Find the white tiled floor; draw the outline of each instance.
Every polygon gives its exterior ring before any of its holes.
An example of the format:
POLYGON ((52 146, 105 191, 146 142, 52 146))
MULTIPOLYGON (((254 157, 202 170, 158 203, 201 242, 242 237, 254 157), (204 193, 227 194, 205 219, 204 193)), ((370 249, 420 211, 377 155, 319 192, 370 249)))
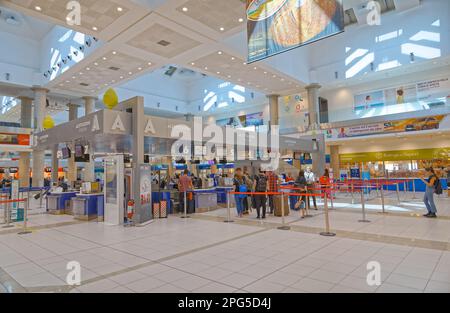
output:
MULTIPOLYGON (((450 292, 450 251, 352 239, 341 237, 320 237, 317 232, 281 231, 255 222, 252 215, 242 221, 253 221, 246 223, 229 223, 201 218, 183 219, 176 217, 156 221, 145 227, 126 228, 105 226, 101 223, 92 222, 39 229, 31 234, 22 236, 11 233, 0 234, 0 268, 5 274, 0 276, 0 293, 8 289, 2 282, 13 280, 30 291, 39 292, 41 287, 48 291, 56 291, 60 288, 73 292, 238 292, 450 292), (82 269, 82 285, 72 289, 66 287, 67 263, 73 260, 80 262, 82 269), (366 281, 368 271, 366 267, 369 261, 378 261, 381 266, 382 286, 369 286, 366 281)), ((446 243, 450 242, 450 219, 431 220, 419 218, 374 214, 367 215, 371 223, 359 223, 360 213, 335 211, 330 212, 331 228, 359 233, 432 240, 446 243)), ((286 220, 293 225, 322 228, 324 224, 323 211, 312 211, 314 217, 300 220, 293 214, 286 220)), ((30 218, 37 224, 50 225, 69 220, 66 216, 37 215, 30 218)), ((225 210, 218 210, 203 215, 225 216, 225 210)), ((269 215, 268 222, 280 223, 280 219, 269 215)))

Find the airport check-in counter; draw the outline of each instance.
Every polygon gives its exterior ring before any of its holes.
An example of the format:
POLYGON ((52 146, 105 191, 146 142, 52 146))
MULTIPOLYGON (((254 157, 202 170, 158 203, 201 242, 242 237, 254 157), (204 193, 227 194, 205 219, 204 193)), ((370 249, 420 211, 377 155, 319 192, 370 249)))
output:
POLYGON ((104 193, 87 194, 83 194, 77 193, 76 197, 72 198, 72 208, 75 219, 82 220, 88 220, 88 221, 96 219, 103 220, 104 204, 104 193))
POLYGON ((52 192, 47 195, 47 211, 51 214, 67 214, 65 213, 71 214, 72 209, 70 205, 70 203, 71 199, 75 197, 77 193, 75 192, 52 192))

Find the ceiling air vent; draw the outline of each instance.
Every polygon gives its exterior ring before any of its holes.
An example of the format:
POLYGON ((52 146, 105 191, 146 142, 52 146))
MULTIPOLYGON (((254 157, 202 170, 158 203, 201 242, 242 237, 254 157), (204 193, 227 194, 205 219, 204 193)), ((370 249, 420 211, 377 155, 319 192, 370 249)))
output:
POLYGON ((89 85, 90 84, 84 83, 80 83, 81 86, 88 87, 89 85))
POLYGON ((158 42, 158 44, 165 47, 171 44, 170 42, 163 40, 162 40, 158 42))
POLYGON ((110 70, 116 71, 120 70, 120 68, 112 66, 113 67, 109 67, 110 70))

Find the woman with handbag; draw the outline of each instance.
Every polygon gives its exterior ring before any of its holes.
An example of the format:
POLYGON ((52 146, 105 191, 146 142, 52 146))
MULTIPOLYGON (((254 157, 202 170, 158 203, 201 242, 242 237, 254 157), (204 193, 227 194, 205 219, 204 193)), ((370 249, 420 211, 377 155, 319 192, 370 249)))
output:
MULTIPOLYGON (((295 189, 295 193, 303 193, 307 192, 307 182, 305 177, 305 173, 302 169, 299 173, 299 175, 295 181, 294 185, 295 189)), ((302 219, 305 218, 306 214, 306 196, 302 196, 300 197, 299 197, 294 207, 294 210, 299 211, 302 219)))

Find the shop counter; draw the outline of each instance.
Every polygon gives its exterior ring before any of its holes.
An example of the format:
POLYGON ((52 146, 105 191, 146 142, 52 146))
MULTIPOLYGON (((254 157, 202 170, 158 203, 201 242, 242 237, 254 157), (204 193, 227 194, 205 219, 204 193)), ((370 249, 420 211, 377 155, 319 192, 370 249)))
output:
POLYGON ((66 213, 66 210, 70 210, 69 202, 72 198, 76 197, 77 192, 52 192, 47 195, 46 199, 47 211, 51 214, 62 214, 66 213))
POLYGON ((104 193, 97 193, 95 194, 76 194, 76 198, 72 198, 72 207, 74 218, 80 220, 91 220, 99 218, 99 210, 101 214, 103 210, 103 205, 104 193), (100 209, 99 207, 99 203, 101 203, 100 209))

